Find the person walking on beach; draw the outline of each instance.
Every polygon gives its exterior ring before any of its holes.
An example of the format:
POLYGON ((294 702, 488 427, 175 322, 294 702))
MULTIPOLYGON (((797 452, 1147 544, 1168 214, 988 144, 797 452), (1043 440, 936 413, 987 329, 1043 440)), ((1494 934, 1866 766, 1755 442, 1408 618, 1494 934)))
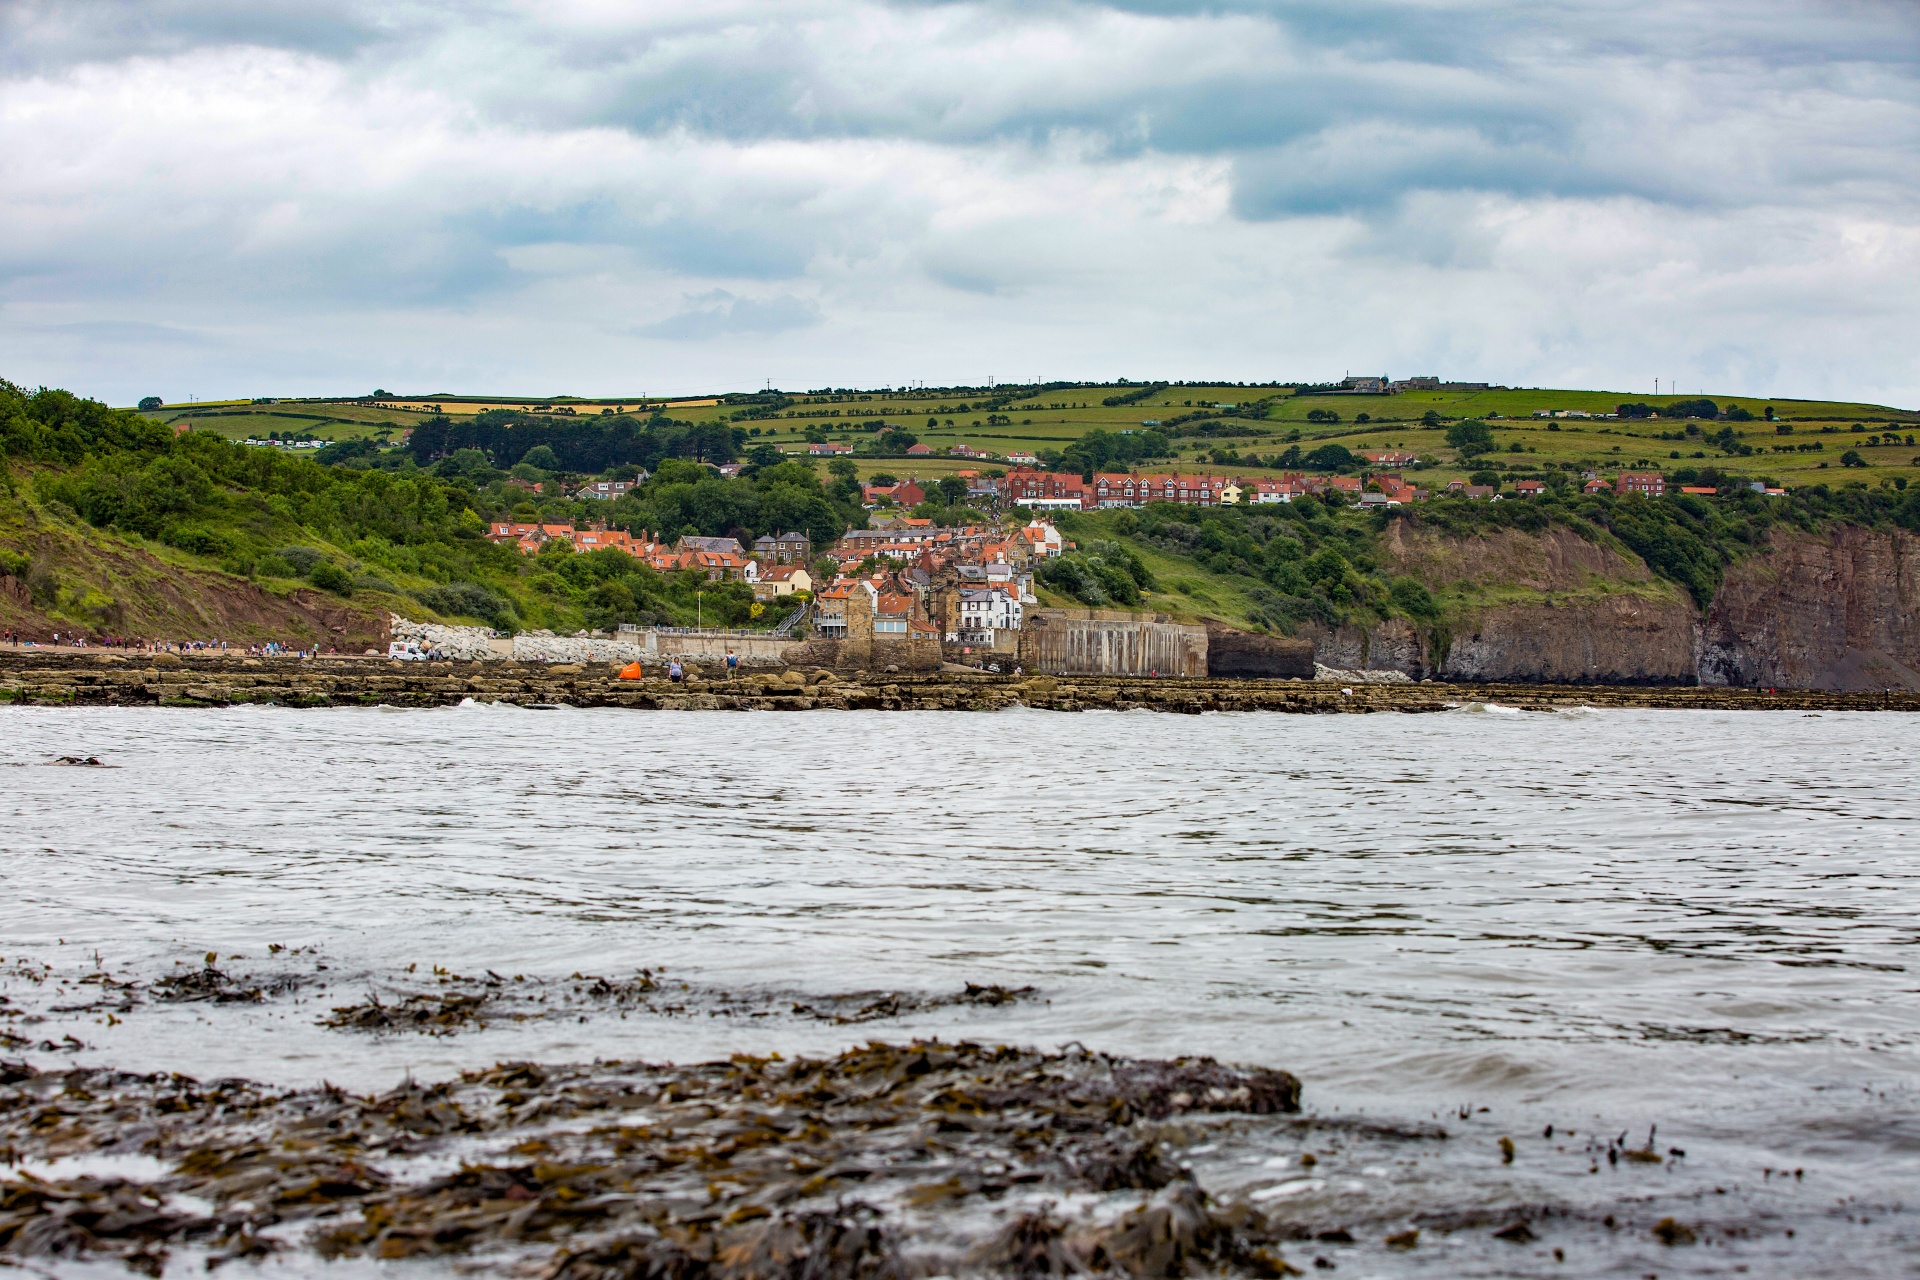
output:
POLYGON ((684 680, 684 671, 680 662, 676 659, 670 662, 668 670, 668 677, 671 682, 678 683, 684 680))
POLYGON ((738 655, 733 651, 729 649, 726 654, 725 661, 727 679, 731 681, 735 676, 739 663, 738 655))

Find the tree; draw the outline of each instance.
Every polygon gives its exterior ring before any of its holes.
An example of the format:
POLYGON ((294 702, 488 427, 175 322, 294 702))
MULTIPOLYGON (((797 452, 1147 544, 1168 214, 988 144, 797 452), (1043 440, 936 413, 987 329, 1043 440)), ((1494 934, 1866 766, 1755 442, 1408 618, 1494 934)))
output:
POLYGON ((143 411, 159 410, 163 405, 163 398, 156 396, 148 396, 142 398, 138 403, 138 408, 143 411))
POLYGON ((958 477, 949 475, 941 478, 935 486, 946 505, 958 506, 964 502, 968 495, 968 487, 966 482, 958 477))
POLYGON ((1303 465, 1309 469, 1334 472, 1348 470, 1357 464, 1353 454, 1342 445, 1330 443, 1316 448, 1304 457, 1303 465))
POLYGON ((1865 467, 1869 464, 1858 451, 1849 449, 1841 455, 1840 462, 1843 467, 1865 467))
POLYGON ((1449 426, 1446 433, 1446 442, 1464 458, 1473 458, 1493 451, 1496 447, 1491 430, 1485 422, 1477 419, 1466 419, 1449 426))
POLYGON ((539 445, 525 452, 520 461, 526 465, 548 472, 559 470, 561 466, 560 460, 554 450, 549 445, 539 445))
POLYGON ((1498 488, 1500 481, 1499 473, 1489 470, 1478 470, 1468 475, 1469 483, 1479 486, 1487 486, 1498 488))
POLYGON ((868 476, 868 483, 877 486, 891 486, 899 483, 898 478, 893 474, 882 471, 877 471, 868 476))
POLYGON ((1437 410, 1429 408, 1422 416, 1422 424, 1430 429, 1441 425, 1442 419, 1437 410))
POLYGON ((1308 421, 1317 423, 1336 424, 1341 420, 1338 413, 1330 409, 1316 408, 1308 411, 1306 416, 1308 421))

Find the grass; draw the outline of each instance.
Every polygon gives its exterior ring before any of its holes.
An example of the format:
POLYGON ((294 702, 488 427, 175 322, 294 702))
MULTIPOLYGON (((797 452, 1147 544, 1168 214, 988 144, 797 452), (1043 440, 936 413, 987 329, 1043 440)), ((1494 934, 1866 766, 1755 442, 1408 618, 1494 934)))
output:
MULTIPOLYGON (((1767 405, 1794 427, 1793 435, 1777 435, 1771 422, 1734 424, 1755 455, 1729 458, 1698 440, 1664 441, 1657 437, 1679 424, 1672 420, 1535 420, 1536 409, 1611 412, 1620 402, 1644 402, 1657 409, 1685 396, 1567 389, 1501 389, 1482 392, 1410 391, 1391 396, 1294 396, 1289 387, 1173 386, 1139 403, 1109 407, 1100 401, 1125 389, 1117 385, 1040 393, 996 410, 1013 422, 989 425, 980 398, 919 392, 848 397, 798 397, 779 419, 743 421, 751 444, 772 443, 800 452, 809 427, 845 443, 868 438, 861 426, 881 419, 904 427, 937 451, 960 443, 1001 453, 1059 448, 1091 430, 1139 431, 1145 419, 1165 419, 1198 407, 1271 398, 1267 420, 1240 424, 1252 435, 1176 440, 1180 454, 1164 466, 1241 475, 1272 474, 1272 467, 1214 462, 1216 448, 1270 456, 1297 442, 1304 450, 1332 441, 1353 450, 1401 447, 1435 463, 1419 479, 1432 488, 1481 468, 1517 472, 1571 464, 1611 474, 1636 467, 1714 466, 1790 485, 1860 481, 1873 485, 1901 476, 1920 481, 1920 448, 1903 444, 1908 429, 1920 435, 1920 412, 1864 403, 1705 394, 1723 407, 1738 404, 1762 419, 1767 405), (1419 420, 1430 409, 1449 419, 1499 413, 1495 431, 1503 452, 1470 465, 1459 464, 1444 443, 1444 429, 1426 428, 1419 420), (1901 427, 1901 445, 1865 446, 1859 442, 1885 424, 1901 427), (1838 458, 1848 449, 1858 450, 1868 466, 1842 469, 1838 458), (1337 425, 1307 422, 1313 410, 1330 410, 1343 418, 1337 425), (1775 445, 1825 444, 1822 451, 1774 452, 1775 445), (1353 422, 1363 412, 1373 421, 1353 422)), ((324 440, 359 438, 387 429, 393 438, 430 415, 393 405, 436 402, 454 414, 537 404, 636 405, 639 399, 445 398, 374 405, 354 400, 299 400, 258 407, 245 402, 169 406, 148 416, 237 439, 302 430, 324 440)), ((879 471, 926 480, 986 465, 972 459, 856 459, 863 476, 879 471)), ((734 409, 710 399, 669 402, 672 415, 687 421, 730 421, 734 409)))

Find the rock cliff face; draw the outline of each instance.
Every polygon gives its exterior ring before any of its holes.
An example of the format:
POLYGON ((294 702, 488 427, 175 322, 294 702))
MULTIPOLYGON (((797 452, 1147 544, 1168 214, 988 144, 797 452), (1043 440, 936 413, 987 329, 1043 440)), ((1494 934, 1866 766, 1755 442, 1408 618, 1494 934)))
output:
POLYGON ((1318 660, 1329 665, 1397 669, 1416 677, 1548 683, 1689 684, 1695 683, 1694 609, 1680 591, 1654 577, 1642 562, 1558 527, 1538 536, 1509 529, 1463 540, 1395 523, 1388 532, 1387 569, 1416 578, 1454 602, 1447 625, 1423 630, 1398 619, 1371 626, 1313 630, 1318 660))
POLYGON ((1777 531, 1769 551, 1732 565, 1701 626, 1697 672, 1703 684, 1846 690, 1895 688, 1920 689, 1920 540, 1901 530, 1883 533, 1844 524, 1818 536, 1777 531))
POLYGON ((1844 525, 1818 536, 1778 532, 1769 548, 1732 566, 1704 618, 1684 593, 1654 577, 1640 561, 1557 528, 1539 537, 1511 530, 1463 540, 1396 524, 1388 537, 1388 569, 1418 578, 1453 601, 1446 626, 1419 629, 1398 618, 1366 627, 1307 628, 1319 661, 1332 666, 1398 669, 1413 676, 1465 681, 1744 686, 1846 690, 1920 689, 1920 538, 1844 525))

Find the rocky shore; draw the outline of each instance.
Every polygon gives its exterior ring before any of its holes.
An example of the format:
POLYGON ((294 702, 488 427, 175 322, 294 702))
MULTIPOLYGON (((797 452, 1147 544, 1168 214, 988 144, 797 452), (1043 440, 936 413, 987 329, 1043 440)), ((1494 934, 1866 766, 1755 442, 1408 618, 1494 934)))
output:
POLYGON ((1632 687, 1458 683, 1346 684, 1337 681, 1015 676, 973 672, 887 673, 793 669, 745 674, 728 681, 720 670, 694 671, 678 685, 651 669, 643 680, 621 679, 612 665, 508 662, 406 662, 358 657, 306 659, 107 652, 72 653, 0 652, 0 702, 18 705, 173 706, 448 706, 470 699, 527 706, 620 707, 654 710, 999 710, 1019 706, 1045 710, 1272 711, 1304 713, 1433 712, 1481 702, 1534 710, 1598 707, 1804 710, 1920 710, 1920 693, 1737 689, 1721 687, 1632 687))

